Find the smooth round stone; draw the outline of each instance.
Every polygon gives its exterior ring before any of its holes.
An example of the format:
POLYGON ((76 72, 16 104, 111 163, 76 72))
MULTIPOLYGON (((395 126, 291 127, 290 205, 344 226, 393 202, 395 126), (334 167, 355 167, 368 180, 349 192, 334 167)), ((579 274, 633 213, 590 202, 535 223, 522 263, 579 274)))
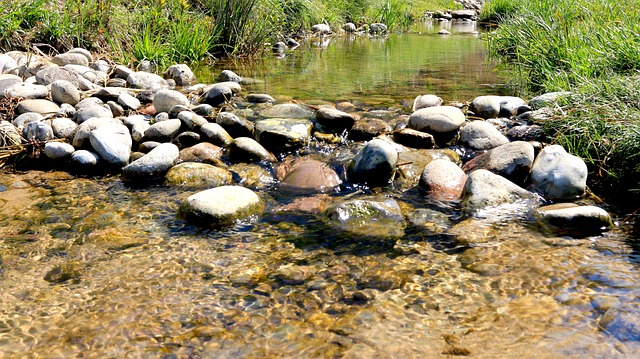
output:
POLYGON ((62 142, 47 142, 44 147, 44 153, 48 158, 56 160, 68 157, 72 155, 75 151, 75 148, 70 144, 62 142))
POLYGON ((183 162, 199 162, 211 164, 221 164, 221 158, 223 153, 222 148, 210 143, 203 142, 181 150, 180 153, 179 160, 183 162))
POLYGON ((427 94, 429 95, 420 95, 415 98, 413 104, 412 111, 416 111, 423 108, 439 106, 443 104, 443 99, 435 95, 427 94))
POLYGON ((23 136, 29 141, 47 141, 51 140, 55 138, 53 130, 48 122, 41 121, 29 122, 31 123, 26 124, 23 130, 23 136))
POLYGON ((202 103, 217 107, 231 100, 234 94, 240 91, 240 86, 237 82, 225 82, 217 83, 213 85, 203 94, 202 103))
POLYGON ((101 159, 114 166, 121 167, 128 163, 131 151, 132 141, 128 129, 123 124, 114 124, 101 126, 91 131, 89 138, 92 147, 99 155, 101 159))
MULTIPOLYGON (((82 48, 74 48, 68 51, 67 52, 67 53, 72 54, 81 54, 87 58, 88 63, 92 63, 94 62, 93 57, 90 51, 86 49, 82 48)), ((98 60, 101 61, 107 63, 103 60, 98 60)), ((106 70, 108 71, 108 67, 106 70)))
POLYGON ((51 120, 51 124, 54 134, 56 138, 73 139, 74 136, 77 130, 78 125, 72 120, 68 118, 64 117, 56 118, 51 120))
POLYGON ((277 162, 276 157, 268 151, 259 143, 251 138, 245 137, 238 137, 233 141, 229 147, 229 154, 232 160, 236 162, 249 162, 247 163, 258 161, 277 162))
POLYGON ((182 125, 182 121, 178 119, 170 119, 165 121, 157 122, 152 125, 145 131, 144 136, 144 140, 153 140, 161 142, 173 139, 179 132, 182 125))
POLYGON ((259 214, 263 212, 265 208, 265 204, 257 194, 251 190, 240 186, 222 186, 199 192, 187 198, 180 206, 180 214, 190 222, 202 225, 215 226, 221 226, 230 225, 251 216, 259 214))
POLYGON ((608 212, 601 208, 594 206, 582 206, 572 203, 561 203, 538 208, 537 212, 543 222, 564 230, 579 231, 586 234, 601 230, 612 226, 612 221, 608 212))
POLYGON ((499 96, 489 95, 487 96, 477 96, 472 102, 470 106, 471 110, 479 117, 486 119, 500 117, 498 116, 509 117, 516 114, 518 108, 523 105, 526 105, 525 101, 521 98, 509 96, 499 96))
POLYGON ((66 103, 75 106, 80 100, 81 96, 80 92, 76 86, 72 83, 64 80, 56 80, 51 85, 51 96, 54 102, 61 104, 66 103))
POLYGON ((14 85, 7 89, 6 94, 8 97, 18 99, 44 99, 48 97, 50 92, 47 86, 34 84, 24 83, 21 82, 14 85))
POLYGON ((2 74, 6 71, 11 70, 18 67, 17 61, 8 55, 4 54, 0 54, 0 74, 2 74))
POLYGON ((359 151, 348 167, 348 178, 351 183, 359 183, 366 184, 371 187, 388 185, 394 177, 398 158, 398 154, 396 150, 392 145, 381 139, 373 139, 363 149, 359 151))
POLYGON ((71 162, 76 165, 82 167, 93 167, 97 165, 99 161, 99 157, 96 153, 86 150, 76 150, 71 156, 71 162))
POLYGON ((427 195, 438 200, 452 201, 460 199, 467 177, 463 170, 456 164, 448 160, 442 159, 436 159, 427 164, 420 178, 420 188, 425 191, 427 195))
POLYGON ((277 101, 271 96, 267 94, 248 94, 246 98, 247 101, 251 103, 273 103, 277 101))
POLYGON ((569 154, 561 145, 551 145, 542 149, 536 158, 532 166, 530 177, 532 189, 538 192, 547 199, 556 200, 574 199, 584 195, 586 188, 586 183, 588 171, 587 167, 583 160, 576 156, 569 154))
POLYGON ((178 146, 181 149, 193 146, 200 142, 200 136, 198 133, 191 131, 185 131, 176 136, 171 142, 178 146))
POLYGON ((166 71, 164 76, 164 78, 174 80, 177 86, 187 86, 195 82, 196 78, 189 66, 185 64, 176 64, 169 67, 166 71))
POLYGON ((38 113, 34 112, 28 112, 20 115, 16 117, 13 121, 13 125, 19 129, 23 129, 28 123, 42 121, 44 118, 44 116, 38 113))
POLYGON ((151 126, 151 124, 147 121, 142 121, 138 122, 135 122, 131 127, 131 136, 133 141, 137 143, 141 142, 143 140, 145 133, 151 126))
POLYGON ((117 99, 118 103, 127 108, 132 110, 136 110, 140 108, 141 107, 141 103, 137 98, 126 92, 123 92, 118 95, 117 99))
POLYGON ((188 106, 189 102, 188 98, 183 94, 177 91, 171 90, 158 90, 153 98, 153 104, 157 112, 168 112, 173 107, 177 105, 188 106))
POLYGON ((367 197, 358 199, 343 201, 329 207, 326 212, 330 220, 334 226, 343 231, 358 236, 378 238, 399 237, 403 236, 406 225, 401 209, 396 200, 382 196, 376 197, 367 197))
POLYGON ((216 118, 216 123, 223 127, 228 133, 228 134, 234 138, 239 137, 253 137, 254 123, 253 123, 230 112, 220 112, 216 118))
POLYGON ((141 143, 138 148, 138 151, 145 154, 149 152, 161 144, 160 142, 152 141, 146 141, 142 143, 141 143))
POLYGON ((260 112, 260 116, 268 118, 288 118, 309 119, 314 116, 314 111, 306 105, 288 103, 286 104, 277 104, 266 109, 260 112))
POLYGON ((328 164, 310 157, 305 157, 293 158, 289 157, 286 161, 279 165, 276 171, 276 176, 281 182, 281 187, 295 191, 312 192, 316 191, 323 192, 333 189, 341 184, 341 180, 337 174, 328 164))
POLYGON ((126 79, 127 83, 130 87, 138 89, 153 90, 159 90, 169 87, 167 81, 160 76, 149 72, 139 71, 141 72, 133 72, 128 75, 126 79))
POLYGON ((478 150, 487 150, 509 143, 509 139, 505 136, 492 124, 484 121, 473 121, 464 126, 460 132, 460 142, 473 149, 478 150))
POLYGON ((162 143, 145 155, 126 166, 122 170, 123 177, 127 180, 154 180, 164 177, 167 172, 173 165, 178 158, 179 154, 179 150, 177 146, 171 143, 162 143))
POLYGON ((197 129, 204 125, 209 123, 207 119, 193 112, 189 111, 183 111, 178 114, 177 118, 181 120, 185 125, 187 127, 191 129, 197 129))
POLYGON ((319 109, 316 113, 316 118, 317 122, 321 124, 325 128, 334 131, 340 132, 352 128, 356 121, 356 119, 354 115, 329 107, 324 107, 319 109))
POLYGON ((108 106, 111 111, 113 116, 115 117, 119 117, 124 116, 125 112, 123 107, 114 101, 108 101, 106 105, 108 106))
POLYGON ((363 118, 356 121, 356 122, 349 132, 348 137, 350 140, 359 141, 368 141, 373 139, 379 136, 392 131, 391 125, 384 120, 379 119, 375 118, 363 118))
POLYGON ((529 175, 534 159, 535 153, 534 148, 529 142, 519 141, 513 141, 492 149, 475 157, 466 163, 463 167, 464 172, 471 172, 478 169, 484 169, 500 175, 518 184, 523 184, 529 175))
POLYGON ((101 98, 95 97, 88 97, 83 99, 74 106, 76 110, 79 110, 84 108, 95 107, 100 107, 104 105, 105 103, 101 98))
POLYGON ((55 81, 60 80, 65 80, 72 83, 77 86, 79 86, 79 76, 73 71, 67 68, 59 67, 50 67, 42 69, 35 74, 36 80, 38 84, 47 86, 55 81))
POLYGON ((172 167, 167 173, 165 177, 166 184, 188 188, 211 188, 233 184, 232 174, 228 170, 205 163, 189 162, 185 162, 172 167))
POLYGON ((81 124, 89 119, 94 118, 110 118, 114 117, 112 110, 108 106, 96 105, 91 106, 89 104, 81 106, 76 112, 74 116, 75 123, 81 124))
POLYGON ((454 222, 451 220, 450 216, 438 211, 425 208, 418 208, 407 215, 408 221, 414 226, 420 229, 422 233, 429 235, 440 235, 452 227, 454 222))
POLYGON ((100 126, 117 125, 122 125, 122 122, 120 120, 109 117, 105 118, 93 118, 89 119, 81 124, 77 127, 76 132, 73 138, 72 145, 76 148, 81 148, 84 146, 88 146, 91 131, 100 127, 100 126))
POLYGON ((233 142, 233 138, 229 134, 222 126, 216 123, 208 123, 200 126, 200 131, 206 138, 209 141, 216 145, 224 147, 229 146, 233 142))
POLYGON ((534 109, 539 109, 545 107, 552 107, 557 104, 560 100, 565 99, 573 93, 565 91, 560 92, 552 92, 543 94, 533 98, 529 100, 528 104, 534 109))
POLYGON ((419 131, 428 132, 447 133, 458 130, 465 122, 465 115, 459 108, 451 106, 436 106, 419 109, 410 116, 408 127, 419 131))
POLYGON ((71 53, 67 52, 67 53, 60 54, 55 56, 51 59, 52 63, 53 63, 59 66, 64 66, 68 64, 73 64, 87 66, 90 64, 87 58, 84 54, 76 53, 71 53))
POLYGON ((266 119, 255 122, 254 135, 257 141, 266 148, 274 152, 287 151, 300 148, 306 146, 310 139, 313 126, 310 120, 302 119, 266 119))
POLYGON ((393 137, 394 141, 405 146, 415 148, 430 149, 435 147, 435 141, 433 136, 425 132, 415 130, 407 128, 404 128, 393 132, 393 137))
MULTIPOLYGON (((462 193, 463 205, 463 209, 467 212, 477 212, 488 207, 493 207, 512 204, 515 202, 520 202, 534 198, 533 194, 503 177, 486 170, 480 169, 469 174, 462 193)), ((514 212, 522 209, 514 208, 514 212)))
POLYGON ((217 80, 221 82, 234 82, 238 83, 242 82, 242 78, 231 70, 223 70, 218 76, 217 80))
POLYGON ((20 77, 12 75, 4 74, 0 74, 0 94, 4 94, 6 90, 7 90, 24 82, 22 80, 20 77))

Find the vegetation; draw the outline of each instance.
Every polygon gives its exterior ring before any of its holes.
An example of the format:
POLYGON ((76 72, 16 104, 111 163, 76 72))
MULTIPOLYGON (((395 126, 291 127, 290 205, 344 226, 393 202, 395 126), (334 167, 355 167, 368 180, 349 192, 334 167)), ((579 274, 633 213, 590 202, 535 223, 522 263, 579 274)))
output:
POLYGON ((218 0, 138 0, 134 3, 120 0, 0 0, 0 51, 19 50, 32 50, 35 45, 39 50, 50 53, 61 52, 74 47, 85 47, 95 52, 117 56, 120 60, 132 63, 145 59, 156 63, 161 66, 177 62, 196 62, 211 56, 244 56, 258 53, 265 49, 266 43, 278 40, 284 35, 310 29, 313 24, 324 22, 337 29, 348 20, 359 25, 372 22, 384 22, 391 28, 401 28, 407 26, 410 20, 429 10, 458 7, 453 0, 218 0))
POLYGON ((516 80, 527 95, 564 90, 574 93, 558 118, 543 124, 543 129, 549 138, 585 159, 590 168, 592 183, 600 193, 624 195, 640 187, 640 94, 638 90, 640 67, 640 0, 621 1, 613 0, 561 0, 551 1, 525 0, 519 1, 493 0, 486 5, 481 15, 484 19, 499 20, 500 25, 488 38, 491 55, 507 60, 516 80))

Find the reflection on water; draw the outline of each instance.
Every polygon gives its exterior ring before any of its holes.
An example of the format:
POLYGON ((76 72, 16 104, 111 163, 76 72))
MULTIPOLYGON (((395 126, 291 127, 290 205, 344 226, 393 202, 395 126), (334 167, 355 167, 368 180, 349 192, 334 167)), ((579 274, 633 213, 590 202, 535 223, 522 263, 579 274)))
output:
MULTIPOLYGON (((76 178, 64 172, 32 172, 0 174, 0 354, 1 358, 306 358, 310 357, 393 358, 470 356, 479 358, 638 357, 640 334, 639 278, 633 245, 638 241, 621 226, 599 236, 584 238, 557 237, 542 230, 529 217, 495 221, 491 212, 480 219, 462 219, 456 208, 426 202, 413 191, 388 190, 385 194, 398 200, 406 214, 413 209, 439 209, 445 218, 431 226, 408 225, 401 239, 349 237, 327 224, 323 214, 303 214, 278 211, 292 199, 273 189, 260 192, 268 204, 267 212, 259 221, 217 231, 192 227, 176 217, 179 202, 193 192, 162 186, 129 189, 118 177, 76 178)), ((432 34, 433 29, 421 34, 395 35, 387 39, 333 39, 327 49, 295 54, 271 62, 273 74, 249 68, 238 73, 265 79, 261 89, 275 95, 328 100, 380 95, 401 99, 430 91, 454 99, 471 97, 480 82, 496 80, 482 61, 482 45, 474 36, 465 34, 444 38, 432 34), (352 55, 369 72, 341 69, 352 55), (470 86, 458 91, 446 75, 467 79, 470 86), (287 60, 305 64, 287 74, 287 60), (438 66, 436 57, 452 62, 438 66), (332 50, 342 42, 342 51, 332 50)))

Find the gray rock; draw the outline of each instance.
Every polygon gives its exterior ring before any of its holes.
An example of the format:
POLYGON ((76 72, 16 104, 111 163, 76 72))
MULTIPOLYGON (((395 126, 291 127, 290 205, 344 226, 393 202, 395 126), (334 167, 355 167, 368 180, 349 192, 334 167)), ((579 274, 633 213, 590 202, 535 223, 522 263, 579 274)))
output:
POLYGON ((441 212, 425 208, 419 208, 408 214, 407 219, 411 224, 419 229, 423 234, 430 235, 441 235, 453 226, 453 222, 448 215, 441 212))
MULTIPOLYGON (((533 194, 503 177, 486 170, 480 169, 470 173, 465 184, 462 196, 463 202, 463 210, 468 213, 475 213, 488 207, 494 207, 512 204, 516 202, 522 203, 533 198, 533 194)), ((522 211, 517 205, 514 211, 522 211)))
POLYGON ((190 162, 185 162, 172 167, 167 173, 165 177, 165 182, 170 185, 188 188, 211 188, 233 184, 232 172, 206 163, 190 162))
POLYGON ((201 102, 205 104, 208 104, 216 107, 224 104, 232 99, 234 94, 240 91, 240 85, 237 83, 229 81, 225 82, 217 83, 213 85, 203 94, 201 102))
POLYGON ((583 234, 591 234, 594 232, 599 232, 606 228, 610 228, 613 224, 609 213, 603 209, 595 206, 582 206, 572 203, 561 203, 542 207, 537 210, 537 214, 543 222, 562 230, 574 232, 579 232, 583 234))
POLYGON ((80 91, 78 89, 73 83, 63 80, 56 80, 51 85, 51 96, 53 101, 59 104, 67 103, 68 104, 74 106, 80 101, 81 97, 80 91))
POLYGON ((306 146, 310 139, 313 126, 310 120, 302 119, 267 119, 260 120, 255 123, 254 135, 256 140, 266 148, 271 151, 276 152, 287 151, 297 149, 306 146))
POLYGON ((115 117, 119 117, 124 116, 125 112, 124 108, 119 104, 114 101, 109 101, 105 104, 110 110, 113 116, 115 117))
POLYGON ((184 124, 187 128, 192 129, 198 129, 202 126, 209 123, 205 118, 194 113, 190 111, 182 111, 177 116, 184 124))
POLYGON ((198 133, 191 131, 184 131, 177 135, 171 142, 177 146, 181 149, 185 148, 190 147, 200 142, 200 136, 198 133))
POLYGON ((266 109, 260 112, 260 116, 267 118, 286 118, 307 119, 311 119, 314 115, 314 111, 306 105, 288 103, 286 104, 277 104, 266 109))
POLYGON ((342 201, 328 208, 326 212, 330 220, 336 228, 343 231, 357 236, 377 238, 390 238, 403 236, 406 225, 401 209, 396 200, 382 196, 376 196, 344 201, 342 201))
POLYGON ((58 117, 60 118, 55 118, 51 120, 51 124, 55 137, 65 139, 72 140, 77 130, 78 125, 74 121, 69 118, 63 117, 58 117))
POLYGON ((56 160, 66 158, 70 156, 75 152, 75 148, 70 144, 62 142, 47 142, 44 147, 44 152, 47 157, 51 159, 56 160))
POLYGON ((103 118, 97 118, 92 118, 84 122, 78 126, 72 142, 72 144, 77 150, 83 147, 89 145, 89 139, 91 131, 101 126, 106 125, 121 125, 122 123, 120 120, 109 117, 103 118))
POLYGON ((195 113, 201 116, 212 117, 216 114, 216 108, 210 105, 206 104, 199 104, 201 105, 194 106, 191 110, 195 113))
POLYGON ((546 93, 536 97, 530 99, 528 104, 534 109, 540 109, 544 107, 552 107, 557 106, 558 102, 568 97, 573 93, 565 91, 560 92, 556 92, 546 93))
MULTIPOLYGON (((92 63, 94 62, 93 57, 90 51, 86 49, 82 48, 74 48, 66 52, 72 54, 81 54, 86 57, 88 63, 92 63)), ((99 61, 103 61, 104 63, 104 59, 99 61)))
POLYGON ((85 88, 82 90, 89 90, 86 87, 93 87, 90 83, 93 84, 100 84, 104 85, 108 77, 108 74, 98 72, 91 68, 87 66, 75 64, 68 64, 64 66, 65 69, 69 69, 77 75, 78 75, 78 80, 80 81, 79 86, 83 87, 84 85, 85 88))
POLYGON ((55 138, 53 130, 48 122, 41 121, 29 122, 31 123, 26 124, 23 130, 23 136, 26 140, 31 141, 47 141, 51 140, 55 138))
POLYGON ((486 119, 498 117, 510 117, 517 114, 517 111, 520 106, 526 105, 526 102, 522 99, 518 97, 506 96, 494 96, 491 95, 487 96, 479 96, 474 99, 471 104, 470 109, 479 117, 486 119))
POLYGON ((326 24, 317 24, 312 26, 311 31, 315 33, 324 34, 329 34, 332 32, 330 26, 326 24))
POLYGON ((96 153, 86 150, 76 150, 71 156, 71 162, 78 167, 83 168, 91 168, 96 166, 99 162, 99 157, 96 153))
POLYGON ((53 102, 47 100, 41 99, 30 99, 28 100, 24 100, 18 103, 15 111, 19 114, 23 114, 29 112, 35 112, 43 115, 54 114, 60 112, 60 107, 53 102))
POLYGON ((404 128, 393 132, 393 137, 394 141, 405 146, 415 148, 430 149, 435 147, 435 140, 433 136, 425 132, 415 130, 407 128, 404 128))
POLYGON ((44 116, 38 113, 32 112, 27 112, 16 117, 12 122, 15 127, 21 130, 29 123, 42 121, 44 118, 44 116))
POLYGON ((177 91, 164 89, 157 91, 153 98, 153 104, 157 112, 168 112, 173 107, 177 105, 188 106, 189 102, 188 98, 183 94, 177 91))
POLYGON ((245 137, 238 137, 229 145, 229 154, 232 160, 236 162, 245 162, 249 163, 257 161, 277 162, 275 156, 268 151, 256 141, 251 138, 245 137))
POLYGON ((476 20, 477 16, 477 12, 475 10, 469 9, 465 9, 461 10, 453 10, 451 13, 452 19, 463 19, 476 20))
POLYGON ((464 172, 457 164, 445 159, 436 159, 427 164, 420 177, 420 189, 424 191, 429 197, 442 201, 447 201, 460 200, 463 189, 467 179, 467 175, 464 172))
POLYGON ((53 63, 59 66, 63 66, 69 64, 75 64, 79 65, 88 66, 89 62, 86 56, 82 54, 78 53, 71 53, 67 52, 67 53, 60 54, 55 56, 51 59, 52 63, 53 63))
POLYGON ((445 29, 440 29, 438 32, 439 35, 451 35, 451 32, 445 29))
POLYGON ((13 58, 8 55, 4 54, 0 54, 0 74, 5 73, 5 71, 9 71, 14 69, 18 67, 17 63, 13 58))
POLYGON ((20 77, 14 75, 0 74, 0 96, 4 96, 6 90, 7 90, 24 82, 22 80, 20 77))
POLYGON ((216 118, 216 123, 223 127, 228 133, 230 135, 235 138, 238 137, 253 137, 254 131, 254 125, 253 123, 230 112, 220 112, 216 118))
POLYGON ((467 172, 471 172, 480 169, 485 169, 502 176, 518 184, 524 184, 531 170, 533 164, 535 153, 533 146, 530 143, 522 141, 514 141, 495 148, 485 153, 478 155, 464 165, 463 170, 467 172))
POLYGON ((226 147, 230 145, 233 141, 233 139, 223 127, 216 123, 208 123, 200 126, 200 131, 207 139, 209 141, 216 145, 226 147))
POLYGON ((231 70, 223 70, 219 75, 217 79, 218 81, 223 82, 233 82, 240 83, 242 82, 242 78, 231 70))
POLYGON ((134 123, 133 123, 131 127, 131 132, 132 140, 137 143, 143 142, 142 141, 146 132, 151 126, 151 124, 147 121, 139 121, 134 123))
POLYGON ((79 124, 81 124, 88 120, 88 119, 96 117, 101 118, 114 117, 111 109, 107 106, 97 106, 83 106, 77 110, 74 116, 74 121, 79 124))
POLYGON ((152 141, 147 141, 142 143, 141 143, 138 148, 138 152, 146 154, 147 153, 148 153, 155 148, 161 144, 160 142, 152 141))
POLYGON ((146 141, 150 140, 154 141, 163 142, 168 141, 172 139, 177 136, 179 132, 182 125, 182 121, 178 119, 170 119, 168 120, 154 123, 145 131, 144 136, 144 140, 146 141))
POLYGON ((75 105, 76 110, 78 110, 89 107, 99 107, 104 105, 104 101, 99 98, 95 97, 89 97, 82 100, 75 105))
POLYGON ((182 112, 192 112, 189 108, 189 107, 182 105, 175 105, 167 112, 170 118, 178 118, 178 115, 182 112))
POLYGON ((125 107, 125 108, 133 110, 137 110, 141 107, 141 103, 137 98, 126 92, 123 92, 118 95, 117 99, 118 103, 125 107))
POLYGON ((303 157, 291 157, 279 165, 276 170, 276 177, 281 183, 281 187, 290 190, 298 192, 324 192, 335 188, 341 184, 341 180, 335 171, 326 163, 308 156, 303 157))
POLYGON ((325 128, 331 131, 340 132, 347 130, 352 128, 356 121, 356 119, 354 115, 329 107, 324 107, 319 109, 316 113, 316 118, 317 122, 321 124, 323 128, 325 128))
POLYGON ((80 82, 76 73, 69 69, 61 67, 49 67, 41 70, 37 72, 35 76, 38 84, 47 86, 55 81, 60 80, 64 80, 70 82, 76 86, 79 86, 79 82, 80 82))
POLYGON ((430 107, 441 106, 443 102, 442 98, 431 94, 425 95, 420 95, 415 98, 413 104, 412 111, 416 111, 420 109, 430 107))
POLYGON ((388 29, 386 25, 381 23, 373 23, 369 25, 369 33, 374 34, 386 34, 388 31, 388 29))
POLYGON ((48 97, 50 91, 46 86, 26 83, 21 82, 14 85, 6 90, 5 95, 11 98, 18 99, 44 99, 48 97))
POLYGON ((22 137, 19 129, 9 122, 5 121, 0 121, 0 147, 9 146, 20 145, 22 142, 22 137))
POLYGON ((586 188, 587 172, 587 167, 583 160, 576 156, 569 154, 561 145, 552 145, 544 148, 538 155, 533 164, 530 177, 531 181, 532 190, 539 192, 544 198, 552 200, 565 200, 574 199, 584 195, 586 188))
POLYGON ((356 27, 354 23, 349 22, 345 24, 344 24, 342 28, 345 32, 349 33, 353 33, 356 32, 356 27))
POLYGON ((149 90, 159 90, 164 89, 169 87, 169 83, 160 76, 149 72, 140 71, 138 72, 133 72, 128 75, 126 79, 128 85, 133 88, 149 90))
POLYGON ((416 110, 410 117, 408 127, 420 131, 427 132, 432 134, 437 133, 449 133, 458 130, 465 122, 465 116, 459 108, 451 106, 436 106, 416 110))
POLYGON ((460 142, 473 149, 478 150, 486 150, 503 145, 504 144, 509 143, 509 139, 501 133, 496 127, 489 123, 484 121, 473 121, 463 127, 460 133, 460 142))
POLYGON ((215 226, 213 227, 230 225, 251 216, 260 214, 264 211, 265 205, 261 198, 252 190, 238 186, 221 186, 215 188, 199 192, 187 198, 180 206, 180 215, 189 221, 200 225, 215 226))
POLYGON ((92 147, 100 157, 102 159, 111 165, 118 167, 122 167, 128 163, 131 151, 132 143, 132 139, 126 126, 119 124, 115 125, 103 125, 91 131, 89 138, 92 147))
POLYGON ((248 94, 246 98, 247 101, 251 103, 273 103, 277 101, 271 96, 267 94, 248 94))
POLYGON ((398 158, 398 154, 396 150, 392 145, 381 139, 373 139, 361 150, 358 153, 348 166, 348 177, 350 182, 366 184, 371 187, 384 186, 388 185, 393 179, 395 175, 398 158))
POLYGON ((165 74, 165 78, 175 81, 177 86, 187 86, 195 82, 196 78, 189 66, 185 64, 176 64, 171 66, 166 70, 165 74))
POLYGON ((122 171, 123 177, 127 180, 155 180, 164 177, 167 172, 173 165, 178 158, 179 154, 179 150, 177 146, 171 143, 162 143, 145 155, 124 167, 122 171))
POLYGON ((101 59, 94 62, 95 61, 90 61, 91 65, 89 66, 94 70, 107 73, 111 72, 111 67, 107 61, 101 59))

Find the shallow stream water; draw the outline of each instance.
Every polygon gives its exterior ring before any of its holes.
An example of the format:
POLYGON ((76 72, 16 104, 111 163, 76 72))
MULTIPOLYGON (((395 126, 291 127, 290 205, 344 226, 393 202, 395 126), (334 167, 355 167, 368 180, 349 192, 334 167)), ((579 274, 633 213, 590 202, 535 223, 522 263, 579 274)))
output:
MULTIPOLYGON (((415 190, 385 189, 382 194, 399 200, 407 213, 412 208, 438 209, 449 216, 446 235, 435 228, 409 225, 401 239, 349 236, 327 225, 323 214, 304 214, 280 210, 293 199, 272 186, 259 191, 267 203, 267 213, 259 219, 221 230, 203 229, 188 224, 175 216, 180 202, 194 191, 158 185, 131 189, 116 176, 78 178, 64 171, 4 171, 0 175, 0 358, 430 358, 464 356, 481 358, 636 357, 640 354, 639 256, 635 251, 636 237, 627 229, 623 214, 612 211, 618 225, 601 235, 577 238, 555 234, 538 226, 533 218, 492 216, 479 220, 463 220, 455 209, 423 200, 415 190)), ((484 59, 484 44, 473 35, 455 32, 450 38, 436 35, 438 25, 382 39, 333 38, 325 48, 317 48, 233 70, 244 76, 265 80, 250 91, 303 101, 351 101, 385 108, 426 93, 435 93, 449 101, 466 101, 480 94, 499 93, 505 88, 485 85, 501 82, 484 59)), ((354 195, 356 189, 345 188, 328 196, 354 195)), ((330 152, 333 146, 317 150, 330 152)))

